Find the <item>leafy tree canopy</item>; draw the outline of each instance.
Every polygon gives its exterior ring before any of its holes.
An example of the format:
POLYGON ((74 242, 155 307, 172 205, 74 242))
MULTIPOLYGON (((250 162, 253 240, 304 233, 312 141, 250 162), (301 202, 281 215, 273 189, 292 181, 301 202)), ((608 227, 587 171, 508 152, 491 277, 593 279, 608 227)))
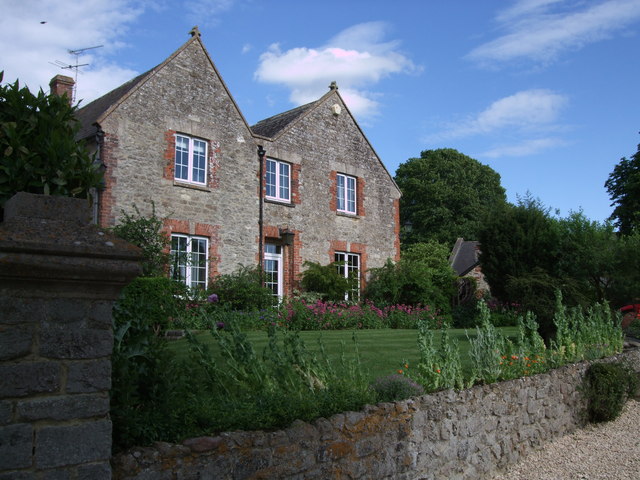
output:
POLYGON ((507 283, 511 277, 522 277, 537 271, 545 272, 553 277, 557 277, 560 254, 560 239, 557 223, 550 213, 539 200, 528 196, 519 199, 517 205, 508 204, 497 210, 483 225, 478 238, 481 245, 480 262, 493 294, 501 299, 507 299, 507 283))
POLYGON ((458 237, 477 239, 480 226, 488 215, 506 204, 505 189, 501 186, 499 174, 489 167, 453 149, 424 150, 418 158, 412 158, 400 165, 396 172, 395 180, 402 192, 400 204, 401 221, 403 225, 403 243, 407 244, 434 240, 451 246, 458 237))
MULTIPOLYGON (((18 81, 9 85, 0 85, 0 207, 16 193, 22 191, 32 193, 79 197, 84 198, 88 196, 91 189, 100 185, 103 175, 97 168, 84 145, 76 142, 75 136, 81 126, 74 116, 75 107, 70 106, 67 96, 47 95, 41 89, 37 95, 32 94, 27 87, 20 88, 18 81)), ((0 72, 0 83, 4 73, 0 72)))
POLYGON ((443 313, 449 313, 451 299, 453 294, 456 276, 448 261, 449 250, 448 246, 433 242, 414 244, 406 248, 400 261, 395 263, 390 260, 382 267, 370 270, 371 275, 363 296, 379 306, 398 304, 417 305, 428 305, 443 313))
POLYGON ((626 235, 640 231, 640 145, 638 145, 638 151, 629 159, 623 157, 614 169, 605 183, 605 187, 612 202, 611 206, 615 207, 613 212, 610 217, 618 228, 621 234, 626 235))
POLYGON ((486 222, 480 234, 482 267, 493 294, 501 300, 521 304, 524 309, 533 311, 537 316, 543 335, 548 338, 552 334, 555 294, 559 289, 567 305, 588 306, 598 302, 608 302, 615 308, 631 302, 640 295, 637 288, 640 283, 640 232, 622 236, 616 234, 612 224, 589 221, 582 212, 572 212, 565 218, 554 217, 544 205, 529 196, 519 200, 518 205, 510 205, 496 212, 494 216, 486 222))

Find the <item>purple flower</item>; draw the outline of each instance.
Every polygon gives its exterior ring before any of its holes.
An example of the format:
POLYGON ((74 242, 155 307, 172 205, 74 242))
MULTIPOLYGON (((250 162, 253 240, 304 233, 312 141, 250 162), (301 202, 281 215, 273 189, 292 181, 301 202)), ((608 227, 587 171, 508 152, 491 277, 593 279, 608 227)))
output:
POLYGON ((219 299, 218 295, 214 293, 207 297, 207 302, 210 303, 217 303, 219 299))
POLYGON ((216 325, 216 329, 224 329, 225 325, 223 322, 217 322, 216 325))

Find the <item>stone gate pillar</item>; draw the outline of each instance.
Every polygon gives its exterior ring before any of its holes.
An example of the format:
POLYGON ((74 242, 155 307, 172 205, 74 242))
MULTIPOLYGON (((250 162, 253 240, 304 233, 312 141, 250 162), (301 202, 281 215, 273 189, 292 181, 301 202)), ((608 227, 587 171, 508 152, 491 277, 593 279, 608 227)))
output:
POLYGON ((87 200, 19 193, 5 204, 4 220, 0 225, 0 479, 110 479, 111 433, 112 429, 109 417, 109 392, 111 385, 111 356, 113 345, 111 308, 122 288, 141 272, 139 249, 91 224, 91 212, 87 200))

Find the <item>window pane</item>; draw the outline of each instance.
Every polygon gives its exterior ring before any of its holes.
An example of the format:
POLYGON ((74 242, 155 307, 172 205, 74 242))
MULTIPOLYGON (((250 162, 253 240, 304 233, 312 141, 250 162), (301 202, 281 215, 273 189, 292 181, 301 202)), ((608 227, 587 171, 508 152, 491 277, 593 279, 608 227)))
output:
POLYGON ((347 205, 346 209, 348 212, 355 213, 356 211, 356 183, 355 178, 351 177, 346 177, 347 183, 347 205))
POLYGON ((276 162, 272 160, 267 159, 266 172, 266 196, 271 197, 276 197, 276 162))
POLYGON ((196 288, 206 288, 207 280, 207 255, 208 243, 205 238, 193 238, 183 235, 171 235, 171 256, 172 260, 170 270, 171 277, 186 283, 189 287, 196 288))
POLYGON ((345 300, 356 300, 359 298, 360 282, 360 278, 359 274, 360 268, 360 255, 343 252, 336 252, 334 256, 335 262, 342 263, 336 267, 340 275, 346 278, 353 278, 355 283, 353 288, 351 291, 345 292, 345 300))
POLYGON ((192 181, 200 183, 205 183, 206 161, 206 143, 203 141, 193 139, 193 176, 192 181))
POLYGON ((278 285, 279 281, 278 274, 278 261, 276 260, 266 259, 264 262, 265 286, 271 290, 274 295, 278 295, 278 285))
POLYGON ((281 253, 281 247, 282 246, 274 244, 268 243, 264 245, 264 252, 267 253, 272 254, 276 254, 280 255, 281 253))
POLYGON ((186 137, 176 136, 175 159, 175 178, 179 179, 188 180, 189 146, 189 139, 186 137))
POLYGON ((345 210, 345 177, 342 175, 337 175, 337 210, 345 210))
POLYGON ((182 281, 186 281, 187 250, 187 237, 182 236, 172 235, 171 240, 171 258, 170 277, 182 281))
POLYGON ((279 183, 280 187, 279 198, 283 200, 289 200, 290 178, 289 170, 290 170, 289 164, 285 163, 280 163, 280 172, 279 183))

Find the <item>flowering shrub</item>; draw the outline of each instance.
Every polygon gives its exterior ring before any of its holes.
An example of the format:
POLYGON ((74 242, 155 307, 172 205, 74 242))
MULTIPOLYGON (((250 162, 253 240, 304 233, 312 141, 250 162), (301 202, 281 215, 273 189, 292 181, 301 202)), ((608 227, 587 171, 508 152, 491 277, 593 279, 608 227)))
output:
POLYGON ((432 329, 443 322, 436 312, 428 306, 391 305, 381 309, 377 307, 370 301, 359 304, 337 303, 318 300, 314 302, 309 302, 303 299, 292 299, 281 307, 278 317, 278 325, 297 330, 373 329, 378 328, 417 328, 418 323, 423 320, 427 321, 432 329))

